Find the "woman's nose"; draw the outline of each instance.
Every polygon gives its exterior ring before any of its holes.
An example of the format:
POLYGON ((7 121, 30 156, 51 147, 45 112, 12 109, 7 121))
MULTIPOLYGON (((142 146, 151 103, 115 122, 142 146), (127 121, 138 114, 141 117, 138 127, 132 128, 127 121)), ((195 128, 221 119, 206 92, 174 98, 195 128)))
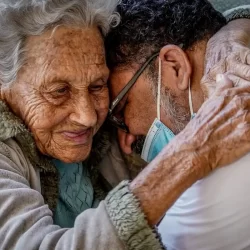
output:
POLYGON ((93 127, 96 125, 97 121, 97 113, 95 109, 95 107, 90 97, 89 96, 85 96, 75 101, 73 109, 73 111, 70 116, 70 120, 86 127, 93 127))

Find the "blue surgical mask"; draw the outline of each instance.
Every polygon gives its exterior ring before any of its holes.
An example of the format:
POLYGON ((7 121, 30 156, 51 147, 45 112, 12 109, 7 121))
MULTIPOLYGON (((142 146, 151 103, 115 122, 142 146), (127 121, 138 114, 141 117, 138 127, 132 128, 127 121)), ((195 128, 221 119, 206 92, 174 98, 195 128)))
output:
MULTIPOLYGON (((159 72, 158 81, 157 102, 157 117, 154 121, 150 128, 145 140, 142 151, 141 156, 141 158, 147 162, 149 162, 153 160, 161 151, 175 136, 173 132, 165 125, 161 122, 160 117, 160 107, 161 99, 160 101, 161 93, 161 59, 159 59, 159 72)), ((189 103, 191 116, 191 120, 195 115, 195 114, 193 110, 192 102, 192 98, 190 84, 190 80, 189 83, 189 103)))

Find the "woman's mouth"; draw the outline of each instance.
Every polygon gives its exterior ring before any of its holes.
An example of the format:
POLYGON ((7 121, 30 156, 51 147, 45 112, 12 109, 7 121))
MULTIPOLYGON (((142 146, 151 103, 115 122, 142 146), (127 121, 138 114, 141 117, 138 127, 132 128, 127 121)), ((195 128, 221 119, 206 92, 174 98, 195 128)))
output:
POLYGON ((70 140, 79 145, 88 143, 90 138, 92 134, 92 130, 90 127, 89 129, 76 131, 64 131, 63 134, 68 140, 70 140))

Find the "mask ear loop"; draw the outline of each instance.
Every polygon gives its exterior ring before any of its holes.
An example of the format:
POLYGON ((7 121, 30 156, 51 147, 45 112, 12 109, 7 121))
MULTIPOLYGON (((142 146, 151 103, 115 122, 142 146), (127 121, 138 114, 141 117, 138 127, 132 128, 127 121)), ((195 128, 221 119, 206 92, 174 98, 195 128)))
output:
POLYGON ((162 63, 160 57, 159 59, 159 66, 158 79, 158 83, 157 98, 157 119, 160 120, 160 117, 161 113, 160 115, 161 99, 161 69, 162 63))
POLYGON ((193 108, 192 99, 191 87, 190 78, 189 80, 189 106, 190 108, 191 120, 194 116, 194 112, 193 108))

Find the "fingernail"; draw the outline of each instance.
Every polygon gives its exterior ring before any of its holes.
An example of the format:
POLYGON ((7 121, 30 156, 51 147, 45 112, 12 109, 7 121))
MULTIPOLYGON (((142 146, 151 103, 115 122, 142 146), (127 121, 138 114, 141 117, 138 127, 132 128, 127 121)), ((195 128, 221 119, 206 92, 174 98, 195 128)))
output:
POLYGON ((216 77, 216 82, 223 81, 224 77, 223 74, 217 74, 216 77))

